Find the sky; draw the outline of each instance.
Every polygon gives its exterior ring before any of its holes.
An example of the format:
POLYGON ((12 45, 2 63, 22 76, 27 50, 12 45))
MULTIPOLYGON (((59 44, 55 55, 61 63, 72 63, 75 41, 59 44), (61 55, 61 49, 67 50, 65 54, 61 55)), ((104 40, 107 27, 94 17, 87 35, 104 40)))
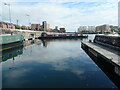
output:
POLYGON ((1 0, 0 3, 0 21, 4 21, 9 22, 9 7, 6 5, 3 4, 6 3, 10 4, 11 17, 12 23, 16 24, 18 19, 18 24, 23 25, 28 25, 29 23, 29 17, 31 23, 42 24, 42 21, 47 21, 51 28, 55 28, 55 26, 58 26, 60 28, 64 27, 68 31, 77 31, 77 30, 79 26, 88 25, 97 26, 105 24, 116 25, 118 25, 118 0, 1 0), (28 15, 30 16, 27 16, 28 15))

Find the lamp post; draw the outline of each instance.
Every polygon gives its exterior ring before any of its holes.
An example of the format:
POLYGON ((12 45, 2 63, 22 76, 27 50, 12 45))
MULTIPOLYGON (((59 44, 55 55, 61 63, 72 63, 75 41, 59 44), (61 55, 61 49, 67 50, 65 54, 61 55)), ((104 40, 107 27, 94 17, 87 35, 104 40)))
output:
POLYGON ((17 21, 17 26, 18 24, 18 19, 17 21))
POLYGON ((5 3, 3 4, 9 6, 9 13, 10 25, 10 29, 11 27, 11 13, 10 8, 10 4, 5 3))
POLYGON ((30 15, 26 14, 27 17, 28 15, 28 17, 29 27, 31 23, 30 22, 30 15))

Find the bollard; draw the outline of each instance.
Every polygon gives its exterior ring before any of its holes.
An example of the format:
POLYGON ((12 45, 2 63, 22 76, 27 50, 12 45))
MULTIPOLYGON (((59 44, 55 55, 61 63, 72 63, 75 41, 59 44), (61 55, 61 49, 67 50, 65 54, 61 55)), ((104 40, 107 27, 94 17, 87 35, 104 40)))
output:
POLYGON ((89 42, 92 42, 92 40, 89 40, 89 42))

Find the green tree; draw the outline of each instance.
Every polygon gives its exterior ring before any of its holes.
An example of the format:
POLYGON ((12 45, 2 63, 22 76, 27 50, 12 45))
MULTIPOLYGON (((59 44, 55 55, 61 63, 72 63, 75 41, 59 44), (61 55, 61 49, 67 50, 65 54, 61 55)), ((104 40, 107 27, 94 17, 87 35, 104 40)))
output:
POLYGON ((44 31, 44 29, 43 28, 39 28, 39 31, 44 31))
POLYGON ((99 33, 103 31, 100 30, 96 30, 95 32, 99 33))
POLYGON ((118 32, 119 32, 119 30, 114 28, 111 28, 111 31, 118 32))
POLYGON ((15 25, 15 29, 20 29, 22 27, 19 25, 15 25))
POLYGON ((27 29, 27 27, 23 25, 22 24, 21 29, 25 30, 23 29, 27 29))

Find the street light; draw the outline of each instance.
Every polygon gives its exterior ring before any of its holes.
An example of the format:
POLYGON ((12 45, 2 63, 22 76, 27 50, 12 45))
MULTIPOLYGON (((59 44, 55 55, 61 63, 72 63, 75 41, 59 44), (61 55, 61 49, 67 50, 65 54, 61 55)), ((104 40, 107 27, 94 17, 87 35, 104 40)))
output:
POLYGON ((18 24, 18 18, 17 20, 17 26, 18 24))
POLYGON ((26 14, 26 16, 28 16, 29 25, 29 27, 31 23, 30 22, 30 15, 26 14))
POLYGON ((11 15, 10 8, 10 4, 4 3, 4 5, 8 5, 9 7, 9 13, 10 25, 10 29, 11 27, 11 15))

